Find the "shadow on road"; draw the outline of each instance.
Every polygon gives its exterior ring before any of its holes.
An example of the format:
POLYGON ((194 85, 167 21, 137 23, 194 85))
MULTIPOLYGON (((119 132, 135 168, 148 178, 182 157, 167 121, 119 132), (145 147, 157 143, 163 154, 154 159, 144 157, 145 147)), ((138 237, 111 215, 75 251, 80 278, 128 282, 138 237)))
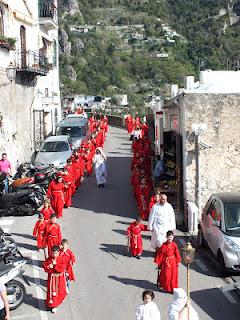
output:
POLYGON ((227 306, 230 302, 227 300, 223 294, 220 294, 220 289, 218 288, 211 288, 213 289, 208 289, 191 292, 191 300, 193 300, 203 311, 209 315, 210 319, 237 319, 236 315, 240 313, 240 304, 231 304, 231 314, 222 314, 222 305, 226 306, 226 310, 230 310, 227 306), (213 302, 214 300, 214 304, 213 306, 213 302))
POLYGON ((128 278, 122 278, 115 276, 109 276, 107 277, 115 281, 120 282, 126 285, 133 286, 141 288, 145 290, 156 290, 157 288, 155 284, 147 280, 132 279, 128 278))
MULTIPOLYGON (((99 249, 101 250, 108 253, 119 254, 117 255, 127 256, 131 257, 131 255, 128 251, 127 244, 127 240, 126 243, 126 247, 125 245, 107 244, 101 244, 102 247, 99 249)), ((150 251, 143 251, 142 256, 143 257, 154 257, 154 252, 150 251)))
POLYGON ((130 182, 130 169, 131 157, 119 157, 108 157, 107 166, 108 176, 105 188, 97 188, 96 183, 95 176, 87 178, 81 187, 78 193, 73 196, 73 207, 96 214, 108 214, 123 217, 137 217, 137 209, 135 200, 132 194, 132 188, 130 182))
POLYGON ((35 238, 35 237, 29 234, 15 233, 10 233, 14 236, 23 237, 24 238, 34 240, 35 238))

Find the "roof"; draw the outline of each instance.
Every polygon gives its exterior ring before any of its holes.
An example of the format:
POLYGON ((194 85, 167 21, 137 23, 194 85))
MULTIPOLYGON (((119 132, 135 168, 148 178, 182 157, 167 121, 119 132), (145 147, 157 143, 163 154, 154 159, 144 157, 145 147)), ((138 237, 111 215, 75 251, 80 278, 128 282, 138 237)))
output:
POLYGON ((65 135, 59 135, 57 136, 50 136, 47 138, 46 138, 44 142, 48 142, 55 141, 53 142, 58 141, 67 141, 69 140, 69 136, 65 135))
POLYGON ((211 195, 214 197, 219 199, 223 202, 226 203, 230 203, 228 202, 232 203, 237 202, 235 203, 240 203, 240 193, 228 192, 224 192, 222 193, 218 193, 211 195))
POLYGON ((222 94, 240 94, 240 71, 218 71, 206 70, 200 72, 200 80, 199 85, 189 90, 184 90, 184 92, 189 93, 199 93, 222 94))
POLYGON ((87 124, 88 120, 87 118, 79 117, 70 117, 68 118, 67 118, 63 120, 62 120, 58 123, 57 123, 56 127, 78 127, 85 126, 87 124))

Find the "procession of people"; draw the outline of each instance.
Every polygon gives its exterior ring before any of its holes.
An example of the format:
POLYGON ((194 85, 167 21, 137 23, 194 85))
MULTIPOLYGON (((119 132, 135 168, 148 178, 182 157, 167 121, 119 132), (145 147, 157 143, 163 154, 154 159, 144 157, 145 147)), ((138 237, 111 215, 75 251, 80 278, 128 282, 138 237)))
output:
MULTIPOLYGON (((132 143, 132 151, 133 155, 131 165, 131 183, 138 210, 138 216, 136 220, 131 223, 127 230, 128 244, 128 249, 133 257, 140 259, 143 251, 142 232, 147 231, 151 231, 151 246, 154 251, 154 257, 153 261, 157 266, 158 271, 157 282, 158 289, 163 292, 174 294, 174 300, 169 309, 169 320, 176 319, 186 319, 185 306, 188 310, 190 307, 185 300, 184 304, 177 309, 173 307, 178 305, 178 300, 183 294, 184 290, 178 287, 178 268, 181 262, 181 258, 177 244, 174 241, 174 233, 176 229, 176 223, 174 210, 171 204, 167 200, 167 195, 161 193, 157 186, 154 191, 154 185, 156 178, 160 176, 163 171, 162 154, 157 155, 157 162, 154 170, 152 170, 152 157, 154 154, 151 149, 151 142, 149 138, 149 128, 145 121, 141 122, 138 113, 134 118, 128 113, 124 121, 132 143), (147 220, 147 224, 143 223, 147 220)), ((142 295, 143 302, 137 310, 136 315, 136 320, 158 320, 161 318, 160 313, 156 305, 153 301, 154 295, 153 291, 144 291, 142 295)), ((198 319, 195 310, 191 307, 192 317, 188 319, 198 319)))
MULTIPOLYGON (((62 170, 57 173, 55 178, 49 184, 45 201, 43 206, 40 210, 38 220, 35 225, 33 230, 33 234, 36 238, 38 251, 43 251, 45 260, 43 263, 43 268, 48 275, 46 305, 55 314, 58 307, 64 300, 67 294, 69 294, 70 282, 75 280, 73 269, 76 259, 73 252, 68 248, 69 244, 67 239, 63 239, 61 230, 60 221, 64 214, 64 209, 72 206, 72 198, 84 180, 85 175, 90 177, 93 172, 93 166, 95 166, 95 174, 98 187, 102 187, 106 184, 107 172, 105 163, 107 158, 103 151, 103 147, 108 129, 108 120, 106 116, 103 116, 99 119, 94 113, 89 119, 89 126, 86 138, 83 140, 79 149, 74 151, 72 155, 68 160, 66 165, 62 170)), ((79 107, 76 111, 77 115, 82 111, 79 107)))

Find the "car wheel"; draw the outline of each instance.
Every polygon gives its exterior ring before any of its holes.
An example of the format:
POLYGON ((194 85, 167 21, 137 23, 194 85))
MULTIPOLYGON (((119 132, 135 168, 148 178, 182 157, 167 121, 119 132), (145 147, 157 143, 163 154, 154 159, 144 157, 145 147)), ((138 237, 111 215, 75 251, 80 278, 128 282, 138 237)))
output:
POLYGON ((204 249, 206 246, 206 239, 205 241, 204 237, 201 227, 199 227, 198 236, 198 242, 199 246, 203 247, 204 249))
POLYGON ((227 273, 225 265, 224 258, 220 250, 218 252, 217 259, 219 272, 221 277, 226 277, 227 273))

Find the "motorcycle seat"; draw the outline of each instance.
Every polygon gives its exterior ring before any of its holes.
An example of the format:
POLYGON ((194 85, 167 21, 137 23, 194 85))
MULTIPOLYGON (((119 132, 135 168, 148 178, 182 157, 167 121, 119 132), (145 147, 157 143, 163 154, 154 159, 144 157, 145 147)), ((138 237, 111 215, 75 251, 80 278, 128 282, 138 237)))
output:
POLYGON ((27 190, 22 190, 18 192, 17 192, 2 194, 0 198, 0 202, 12 202, 14 203, 18 198, 23 197, 23 196, 28 194, 29 191, 27 190))
POLYGON ((14 268, 15 267, 11 264, 3 264, 5 265, 0 265, 0 277, 4 276, 4 275, 10 271, 10 270, 14 268))

